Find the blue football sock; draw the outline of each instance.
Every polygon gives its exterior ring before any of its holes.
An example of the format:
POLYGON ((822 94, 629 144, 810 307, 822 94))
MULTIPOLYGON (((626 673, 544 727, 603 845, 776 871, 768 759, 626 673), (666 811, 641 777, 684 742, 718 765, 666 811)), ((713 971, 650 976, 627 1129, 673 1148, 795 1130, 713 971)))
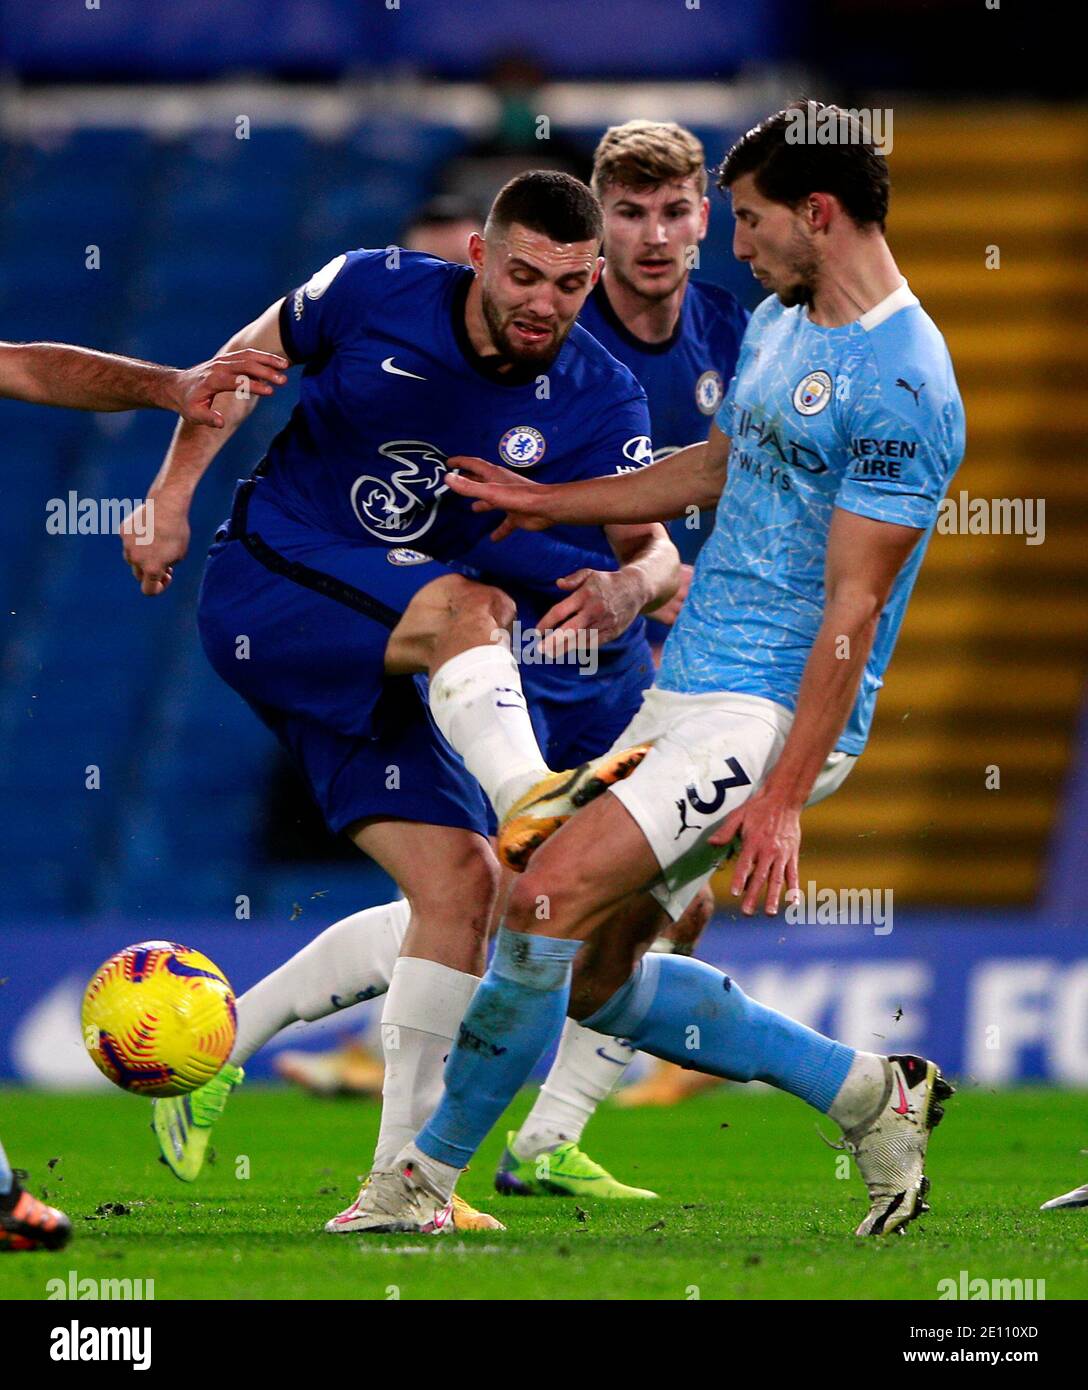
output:
POLYGON ((699 960, 673 955, 646 954, 630 980, 599 1010, 583 1022, 584 1027, 630 1040, 637 1048, 684 1066, 738 1081, 762 1080, 799 1097, 826 1114, 845 1078, 855 1054, 851 1049, 747 997, 729 977, 699 960))
POLYGON ((0 1195, 7 1195, 11 1190, 13 1182, 13 1175, 5 1152, 2 1143, 0 1143, 0 1195))
POLYGON ((583 943, 542 936, 513 933, 504 928, 499 930, 493 959, 461 1024, 458 1039, 446 1065, 444 1095, 436 1111, 415 1140, 421 1151, 440 1162, 463 1169, 547 1048, 556 1039, 564 1023, 569 996, 573 957, 583 943))

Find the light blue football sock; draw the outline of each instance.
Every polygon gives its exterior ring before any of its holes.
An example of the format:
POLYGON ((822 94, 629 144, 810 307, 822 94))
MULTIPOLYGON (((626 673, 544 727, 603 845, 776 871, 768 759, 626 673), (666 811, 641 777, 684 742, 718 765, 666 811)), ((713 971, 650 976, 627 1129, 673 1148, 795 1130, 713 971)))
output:
POLYGON ((573 958, 582 942, 511 932, 504 927, 498 933, 493 959, 460 1026, 459 1036, 446 1064, 444 1098, 415 1141, 422 1153, 453 1167, 464 1168, 549 1045, 556 1040, 563 1026, 569 997, 573 958))
POLYGON ((13 1174, 2 1144, 0 1142, 0 1196, 10 1193, 13 1183, 13 1174))
POLYGON ((695 958, 647 953, 630 979, 601 1009, 581 1022, 589 1029, 630 1040, 635 1047, 683 1066, 738 1081, 763 1080, 804 1100, 826 1114, 850 1069, 855 1051, 749 998, 728 976, 695 958))

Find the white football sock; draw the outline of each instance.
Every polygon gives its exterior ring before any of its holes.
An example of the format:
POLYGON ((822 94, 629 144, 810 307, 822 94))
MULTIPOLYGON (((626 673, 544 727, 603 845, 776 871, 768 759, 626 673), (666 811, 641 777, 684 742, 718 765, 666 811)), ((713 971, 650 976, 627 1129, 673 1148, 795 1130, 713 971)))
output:
POLYGON ((848 1072, 827 1113, 832 1120, 845 1132, 876 1116, 883 1107, 890 1092, 889 1068, 885 1056, 857 1051, 848 1072))
POLYGON ((599 1034, 568 1018, 564 1027, 556 1057, 534 1105, 513 1143, 513 1151, 518 1160, 527 1161, 568 1141, 578 1142, 587 1123, 598 1106, 614 1089, 637 1054, 627 1041, 599 1034))
POLYGON ((463 1017, 479 983, 479 977, 417 957, 400 957, 396 962, 383 1013, 381 1031, 385 1068, 381 1123, 373 1163, 375 1170, 389 1169, 401 1148, 414 1137, 441 1099, 445 1063, 463 1017))
POLYGON ((515 801, 549 771, 537 743, 523 693, 518 666, 511 653, 508 640, 471 648, 446 661, 433 675, 429 689, 429 702, 434 721, 488 796, 500 820, 515 801))
POLYGON ((298 1020, 315 1020, 367 998, 386 992, 410 921, 410 906, 405 898, 356 913, 332 925, 289 960, 242 995, 237 1002, 237 1035, 230 1062, 241 1066, 281 1029, 298 1020))

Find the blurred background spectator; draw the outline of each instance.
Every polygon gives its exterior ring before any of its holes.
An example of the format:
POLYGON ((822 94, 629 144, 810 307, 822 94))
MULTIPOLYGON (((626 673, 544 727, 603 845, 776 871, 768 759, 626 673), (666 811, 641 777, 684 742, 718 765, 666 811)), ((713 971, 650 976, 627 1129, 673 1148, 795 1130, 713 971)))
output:
POLYGON ((477 204, 455 195, 445 194, 432 198, 413 213, 406 222, 399 241, 407 249, 418 251, 453 262, 468 263, 468 241, 473 232, 482 233, 484 220, 477 204))

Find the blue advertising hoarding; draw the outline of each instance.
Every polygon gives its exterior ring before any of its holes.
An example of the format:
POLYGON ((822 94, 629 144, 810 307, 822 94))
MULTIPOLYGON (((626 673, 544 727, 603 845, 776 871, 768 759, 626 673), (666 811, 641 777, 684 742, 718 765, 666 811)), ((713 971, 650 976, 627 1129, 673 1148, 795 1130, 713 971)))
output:
MULTIPOLYGON (((1078 929, 1053 929, 1037 918, 975 917, 896 923, 893 931, 862 926, 791 926, 783 922, 718 924, 707 930, 699 955, 729 972, 754 997, 852 1045, 872 1051, 919 1051, 937 1059, 948 1073, 988 1087, 1034 1080, 1088 1087, 1088 939, 1078 929)), ((82 990, 95 967, 116 949, 156 934, 200 948, 223 968, 239 993, 298 950, 320 927, 242 925, 227 927, 175 922, 155 933, 119 920, 74 928, 9 927, 0 934, 0 1079, 62 1089, 104 1084, 84 1053, 78 1028, 82 990)), ((361 1028, 376 1042, 381 1002, 374 1001, 340 1012, 317 1024, 292 1026, 248 1066, 252 1077, 270 1076, 275 1052, 284 1047, 324 1047, 361 1028)))

